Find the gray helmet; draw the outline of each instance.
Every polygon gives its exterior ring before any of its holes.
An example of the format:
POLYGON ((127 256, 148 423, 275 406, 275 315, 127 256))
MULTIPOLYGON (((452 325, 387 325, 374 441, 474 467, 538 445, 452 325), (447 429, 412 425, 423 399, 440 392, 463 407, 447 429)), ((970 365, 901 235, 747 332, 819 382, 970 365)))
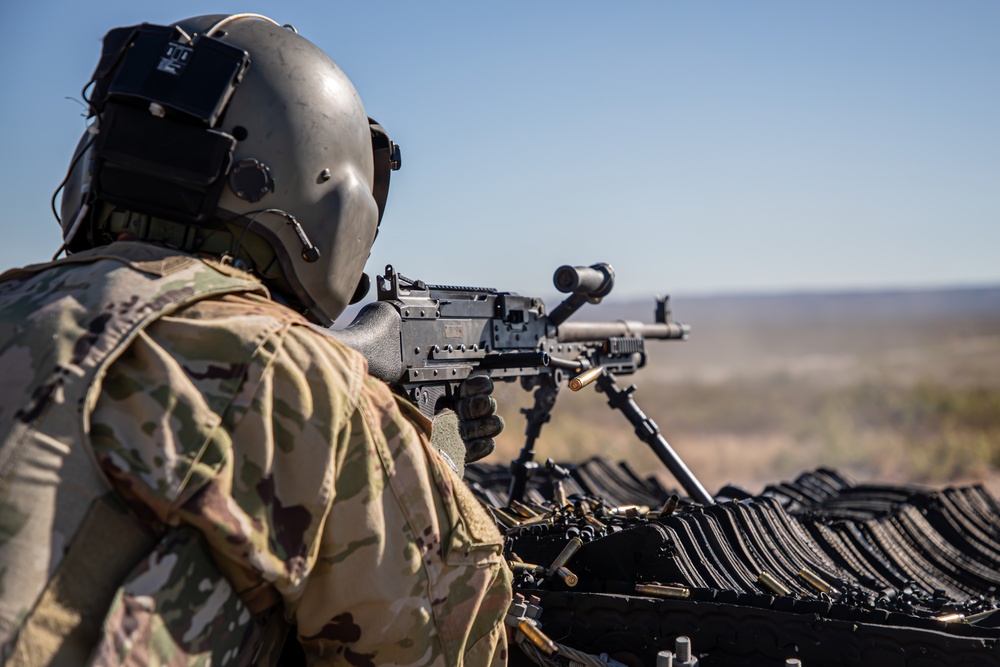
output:
POLYGON ((94 120, 74 154, 61 203, 65 248, 71 252, 108 243, 123 233, 191 252, 207 252, 254 271, 323 324, 330 324, 344 308, 368 290, 362 271, 382 217, 391 169, 399 168, 399 151, 379 125, 367 117, 355 88, 339 67, 317 47, 290 29, 258 15, 199 16, 170 26, 143 25, 111 30, 106 37, 88 100, 94 120))

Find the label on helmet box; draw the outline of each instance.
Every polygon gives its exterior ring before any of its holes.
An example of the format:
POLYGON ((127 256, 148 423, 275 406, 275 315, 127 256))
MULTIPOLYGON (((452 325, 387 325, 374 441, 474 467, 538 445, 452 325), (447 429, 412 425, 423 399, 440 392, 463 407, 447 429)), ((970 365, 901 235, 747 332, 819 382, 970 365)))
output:
POLYGON ((189 61, 194 48, 175 42, 168 42, 164 55, 160 59, 157 70, 168 73, 175 76, 179 76, 189 61))

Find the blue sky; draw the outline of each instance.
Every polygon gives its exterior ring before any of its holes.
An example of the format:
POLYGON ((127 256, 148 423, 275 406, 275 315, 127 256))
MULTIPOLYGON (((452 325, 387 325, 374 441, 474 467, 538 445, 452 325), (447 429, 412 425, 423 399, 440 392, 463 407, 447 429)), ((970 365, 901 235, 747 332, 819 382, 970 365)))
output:
POLYGON ((60 241, 48 204, 84 125, 75 98, 95 67, 103 34, 112 27, 146 21, 160 23, 202 13, 253 11, 292 24, 339 62, 355 83, 368 110, 403 148, 404 169, 394 175, 386 217, 368 267, 373 272, 390 262, 405 274, 432 282, 486 285, 530 294, 550 294, 552 270, 559 265, 610 261, 618 271, 617 296, 637 297, 665 291, 683 294, 1000 284, 1000 3, 991 1, 681 2, 340 3, 336 2, 233 3, 104 1, 96 2, 4 2, 0 16, 7 29, 0 46, 4 114, 0 134, 0 181, 7 241, 0 246, 0 267, 46 260, 60 241))

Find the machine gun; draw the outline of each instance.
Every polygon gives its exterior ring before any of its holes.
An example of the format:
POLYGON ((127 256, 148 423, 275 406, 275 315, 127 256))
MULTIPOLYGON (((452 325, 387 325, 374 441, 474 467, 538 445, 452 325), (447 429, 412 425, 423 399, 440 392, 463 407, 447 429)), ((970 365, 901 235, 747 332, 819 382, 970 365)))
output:
POLYGON ((459 384, 473 374, 484 374, 496 380, 513 381, 519 378, 524 389, 534 389, 535 406, 522 410, 527 419, 526 443, 512 466, 511 500, 521 500, 528 477, 538 466, 534 459, 534 445, 555 404, 557 392, 565 380, 574 392, 594 383, 607 397, 610 406, 621 411, 634 426, 637 436, 649 445, 691 497, 707 506, 714 500, 663 437, 654 421, 646 416, 632 398, 635 385, 622 390, 615 381, 616 376, 632 374, 646 364, 645 339, 683 340, 689 336, 690 326, 672 321, 667 297, 657 298, 655 322, 566 322, 584 303, 599 303, 614 285, 614 271, 607 263, 585 267, 561 266, 554 274, 555 287, 569 296, 547 316, 541 299, 485 288, 432 285, 402 276, 389 265, 377 280, 377 301, 364 307, 348 328, 330 332, 339 340, 363 354, 369 360, 369 372, 403 393, 430 417, 449 405, 459 384))

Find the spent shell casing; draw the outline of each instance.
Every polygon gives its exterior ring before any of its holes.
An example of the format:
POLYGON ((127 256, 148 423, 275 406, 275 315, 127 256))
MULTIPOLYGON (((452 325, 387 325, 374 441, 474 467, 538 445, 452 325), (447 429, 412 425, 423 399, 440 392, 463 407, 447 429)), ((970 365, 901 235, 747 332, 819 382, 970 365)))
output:
POLYGON ((504 510, 497 508, 490 508, 495 518, 506 528, 516 528, 521 524, 521 520, 513 516, 504 510))
POLYGON ((674 599, 685 599, 690 597, 690 589, 684 587, 652 584, 637 584, 635 587, 635 592, 644 595, 674 599))
POLYGON ((553 485, 553 496, 555 505, 559 508, 564 508, 567 504, 567 499, 563 482, 560 480, 556 480, 553 485))
POLYGON ((583 543, 581 539, 577 537, 574 537, 569 540, 560 554, 556 558, 551 565, 549 569, 551 571, 556 571, 561 567, 565 566, 575 553, 582 547, 583 543))
POLYGON ((551 656, 558 651, 557 645, 547 636, 540 630, 532 619, 524 619, 518 625, 519 630, 534 646, 547 655, 551 656))
POLYGON ((658 517, 661 518, 666 518, 673 514, 676 509, 679 502, 679 497, 675 494, 669 497, 660 511, 658 517))
POLYGON ((829 594, 833 587, 819 575, 803 566, 797 574, 811 586, 820 592, 829 594))
POLYGON ((519 523, 519 527, 528 527, 536 525, 551 525, 554 523, 554 519, 549 516, 538 516, 533 518, 527 519, 519 523))
POLYGON ((598 366, 582 373, 569 381, 569 387, 572 391, 577 392, 594 382, 604 371, 604 367, 598 366))
POLYGON ((540 514, 526 505, 516 500, 511 500, 510 507, 524 518, 535 518, 540 514))
POLYGON ((638 516, 639 512, 639 505, 625 505, 611 508, 608 513, 613 516, 638 516))
POLYGON ((948 623, 959 622, 965 620, 965 615, 961 613, 950 613, 935 617, 936 621, 948 623))
POLYGON ((511 562, 510 567, 514 573, 527 572, 533 574, 544 574, 546 571, 544 567, 536 564, 520 562, 511 562))
POLYGON ((561 579, 566 586, 571 587, 575 587, 579 582, 579 577, 564 566, 555 569, 555 575, 561 579))
POLYGON ((765 587, 776 595, 787 596, 791 596, 791 591, 768 572, 764 571, 759 574, 758 581, 765 587))

